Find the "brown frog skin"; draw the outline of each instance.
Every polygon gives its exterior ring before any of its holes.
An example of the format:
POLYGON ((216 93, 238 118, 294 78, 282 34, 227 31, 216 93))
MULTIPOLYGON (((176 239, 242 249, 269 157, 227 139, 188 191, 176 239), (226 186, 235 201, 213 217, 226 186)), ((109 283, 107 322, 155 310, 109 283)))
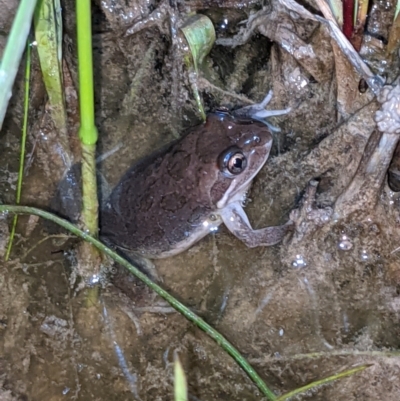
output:
POLYGON ((215 230, 223 222, 234 235, 246 243, 249 247, 274 245, 282 239, 290 226, 290 222, 283 226, 253 230, 243 209, 242 205, 252 181, 267 160, 272 144, 272 136, 267 126, 261 122, 246 118, 236 118, 227 112, 217 112, 208 115, 206 122, 188 131, 182 138, 138 163, 129 169, 111 194, 101 214, 101 235, 108 242, 112 243, 122 250, 128 250, 149 258, 162 258, 175 255, 189 248, 210 232, 215 230))

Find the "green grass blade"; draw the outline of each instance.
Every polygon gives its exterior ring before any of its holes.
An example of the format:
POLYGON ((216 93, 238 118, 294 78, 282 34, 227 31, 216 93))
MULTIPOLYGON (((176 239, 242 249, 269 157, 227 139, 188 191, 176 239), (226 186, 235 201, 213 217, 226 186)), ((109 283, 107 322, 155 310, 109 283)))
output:
POLYGON ((188 399, 187 380, 181 363, 176 352, 174 355, 174 401, 187 401, 188 399))
POLYGON ((12 94, 12 88, 19 66, 22 55, 25 48, 31 25, 34 9, 36 4, 36 0, 21 0, 10 32, 0 65, 0 130, 1 130, 9 100, 12 94))
MULTIPOLYGON (((18 179, 16 195, 16 203, 20 204, 22 186, 24 167, 25 154, 26 146, 27 128, 28 120, 29 104, 30 82, 31 60, 31 47, 29 39, 27 44, 26 59, 25 75, 24 98, 24 112, 22 132, 20 152, 20 158, 18 179)), ((13 219, 12 227, 5 257, 6 262, 9 258, 15 233, 18 215, 15 215, 13 219)))
POLYGON ((156 284, 148 277, 137 268, 96 239, 69 222, 50 213, 37 208, 24 206, 6 205, 0 205, 0 213, 32 214, 50 220, 71 232, 75 235, 91 244, 104 253, 109 256, 119 264, 123 266, 155 292, 164 299, 175 309, 187 319, 192 322, 206 333, 230 355, 269 400, 273 401, 277 399, 276 395, 271 391, 260 377, 247 361, 231 343, 223 336, 202 319, 166 291, 156 284))
POLYGON ((34 17, 35 29, 35 36, 42 74, 51 107, 51 115, 59 134, 59 139, 63 144, 63 148, 68 149, 67 128, 67 117, 64 94, 62 64, 62 23, 59 15, 60 5, 58 0, 40 0, 36 9, 34 17))
POLYGON ((343 24, 343 5, 342 0, 328 0, 328 3, 334 16, 339 27, 342 28, 343 24))
POLYGON ((316 387, 327 384, 331 382, 342 378, 347 377, 362 371, 372 365, 363 365, 358 367, 344 371, 345 372, 338 373, 323 379, 316 381, 287 393, 277 398, 276 401, 284 401, 289 399, 300 394, 316 388, 316 387))

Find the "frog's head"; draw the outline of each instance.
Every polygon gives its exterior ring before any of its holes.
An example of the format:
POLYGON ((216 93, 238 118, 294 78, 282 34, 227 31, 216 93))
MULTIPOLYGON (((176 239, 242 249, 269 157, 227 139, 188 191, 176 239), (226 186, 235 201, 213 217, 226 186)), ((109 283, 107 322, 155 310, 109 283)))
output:
POLYGON ((242 199, 254 178, 268 159, 272 143, 272 136, 267 126, 260 122, 248 119, 244 120, 236 118, 226 112, 217 112, 209 115, 205 126, 207 134, 212 136, 205 141, 204 146, 207 142, 207 153, 211 163, 207 163, 211 168, 208 174, 208 183, 209 194, 215 206, 219 209, 223 208, 228 204, 242 199))

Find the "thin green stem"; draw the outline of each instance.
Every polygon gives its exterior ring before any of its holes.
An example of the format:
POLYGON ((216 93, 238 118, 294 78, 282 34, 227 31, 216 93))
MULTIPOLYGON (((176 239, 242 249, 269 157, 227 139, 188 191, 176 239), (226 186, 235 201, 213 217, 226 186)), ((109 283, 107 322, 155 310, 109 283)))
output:
MULTIPOLYGON (((98 231, 98 205, 96 175, 95 154, 98 135, 95 124, 94 111, 93 65, 92 58, 91 10, 91 4, 90 0, 76 0, 76 7, 78 52, 79 93, 80 113, 80 124, 79 135, 82 146, 82 186, 83 200, 82 219, 86 230, 92 235, 97 237, 98 231)), ((89 270, 94 270, 96 267, 97 256, 93 253, 91 257, 86 260, 89 270)), ((89 249, 87 249, 87 255, 91 255, 89 249)))
POLYGON ((317 352, 305 354, 296 354, 292 356, 288 357, 280 357, 279 360, 287 360, 289 361, 305 359, 322 358, 328 358, 334 356, 355 356, 353 357, 362 356, 384 358, 400 357, 400 351, 379 351, 367 350, 363 351, 357 350, 345 350, 341 350, 325 352, 317 352))
POLYGON ((279 397, 274 401, 284 401, 289 399, 299 394, 304 393, 309 390, 314 389, 317 387, 345 377, 349 376, 362 371, 372 365, 363 365, 340 373, 338 373, 328 377, 311 383, 305 386, 298 388, 279 397))
POLYGON ((79 137, 84 144, 93 145, 97 142, 98 133, 94 121, 94 96, 92 51, 91 6, 90 0, 76 0, 76 7, 77 30, 78 50, 78 62, 80 109, 80 113, 81 123, 79 131, 79 137))
MULTIPOLYGON (((31 46, 28 38, 26 49, 25 83, 24 88, 24 113, 23 122, 21 143, 20 152, 20 158, 18 179, 16 195, 16 203, 20 204, 22 185, 24 168, 25 152, 26 148, 27 126, 28 122, 29 102, 30 82, 31 60, 31 46)), ((5 257, 6 262, 9 258, 15 234, 18 215, 15 215, 13 219, 12 227, 5 257)))
MULTIPOLYGON (((98 133, 95 125, 93 71, 92 50, 91 15, 91 0, 76 0, 77 40, 78 46, 79 101, 80 107, 80 120, 79 137, 81 142, 82 152, 82 212, 81 217, 84 228, 91 236, 98 237, 98 205, 95 156, 98 133)), ((79 255, 81 260, 80 264, 82 268, 81 273, 82 277, 86 279, 93 276, 100 270, 101 256, 96 248, 85 242, 81 244, 79 255)), ((88 293, 87 304, 92 303, 98 294, 97 290, 91 289, 88 293)))
POLYGON ((22 55, 25 48, 31 25, 33 13, 36 5, 36 0, 21 0, 15 17, 13 23, 3 55, 0 65, 0 130, 1 130, 8 103, 12 93, 12 88, 19 66, 22 55))
POLYGON ((133 274, 164 299, 175 309, 205 332, 223 348, 243 369, 250 378, 267 398, 272 401, 276 400, 275 394, 269 389, 261 378, 240 353, 228 340, 188 308, 151 280, 134 266, 96 239, 90 236, 69 222, 50 213, 33 207, 9 205, 0 205, 0 213, 33 214, 52 221, 93 245, 101 251, 126 268, 133 274))

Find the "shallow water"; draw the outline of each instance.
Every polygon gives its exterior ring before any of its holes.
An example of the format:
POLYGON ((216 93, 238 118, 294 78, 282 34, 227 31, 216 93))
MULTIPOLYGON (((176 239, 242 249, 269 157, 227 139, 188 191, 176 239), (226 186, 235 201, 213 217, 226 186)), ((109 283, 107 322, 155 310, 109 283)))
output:
MULTIPOLYGON (((400 284, 398 243, 399 197, 384 184, 376 205, 320 226, 306 220, 293 237, 275 247, 248 249, 223 227, 177 257, 154 262, 161 285, 225 335, 246 357, 277 395, 360 364, 372 364, 367 370, 302 397, 311 400, 398 400, 400 367, 398 357, 390 357, 384 352, 399 349, 400 284)), ((12 260, 0 265, 0 400, 114 399, 169 400, 173 395, 172 360, 176 349, 186 370, 191 400, 257 400, 263 397, 238 366, 210 339, 122 269, 106 265, 106 278, 97 304, 88 307, 75 279, 75 239, 61 237, 59 230, 34 218, 20 217, 12 260)), ((317 195, 318 208, 331 206, 350 184, 367 143, 373 141, 373 114, 377 108, 370 93, 353 95, 358 99, 350 105, 340 102, 341 88, 333 72, 335 68, 328 34, 312 23, 296 19, 296 29, 304 41, 312 41, 314 51, 323 62, 318 80, 311 76, 306 62, 300 66, 293 56, 263 36, 255 35, 245 44, 230 50, 216 45, 211 54, 213 76, 207 76, 212 84, 259 101, 271 87, 276 92, 270 108, 294 107, 292 114, 272 120, 282 131, 276 135, 273 155, 254 183, 246 211, 255 228, 286 222, 291 210, 298 206, 310 179, 320 179, 317 195), (346 116, 357 112, 351 121, 346 116)), ((199 122, 183 68, 171 44, 168 20, 126 38, 116 34, 124 19, 133 3, 113 10, 110 2, 102 2, 103 10, 94 8, 94 47, 97 117, 100 134, 99 156, 111 154, 97 165, 101 174, 112 188, 132 163, 174 139, 186 127, 199 122)), ((29 147, 32 159, 24 184, 23 203, 41 206, 50 205, 63 172, 56 172, 50 167, 58 164, 33 123, 29 147)), ((0 137, 0 194, 3 202, 12 202, 17 168, 20 113, 15 99, 0 137)), ((204 95, 206 106, 243 106, 238 100, 208 87, 204 95)), ((243 8, 212 10, 208 14, 221 20, 242 16, 243 8)), ((67 61, 74 77, 73 47, 67 51, 67 61)), ((131 10, 147 14, 147 3, 131 10)), ((66 34, 74 30, 67 17, 66 34)), ((71 12, 71 2, 64 3, 65 12, 71 12)), ((75 161, 79 161, 79 154, 72 149, 75 161)), ((348 79, 355 88, 359 83, 348 79)))

